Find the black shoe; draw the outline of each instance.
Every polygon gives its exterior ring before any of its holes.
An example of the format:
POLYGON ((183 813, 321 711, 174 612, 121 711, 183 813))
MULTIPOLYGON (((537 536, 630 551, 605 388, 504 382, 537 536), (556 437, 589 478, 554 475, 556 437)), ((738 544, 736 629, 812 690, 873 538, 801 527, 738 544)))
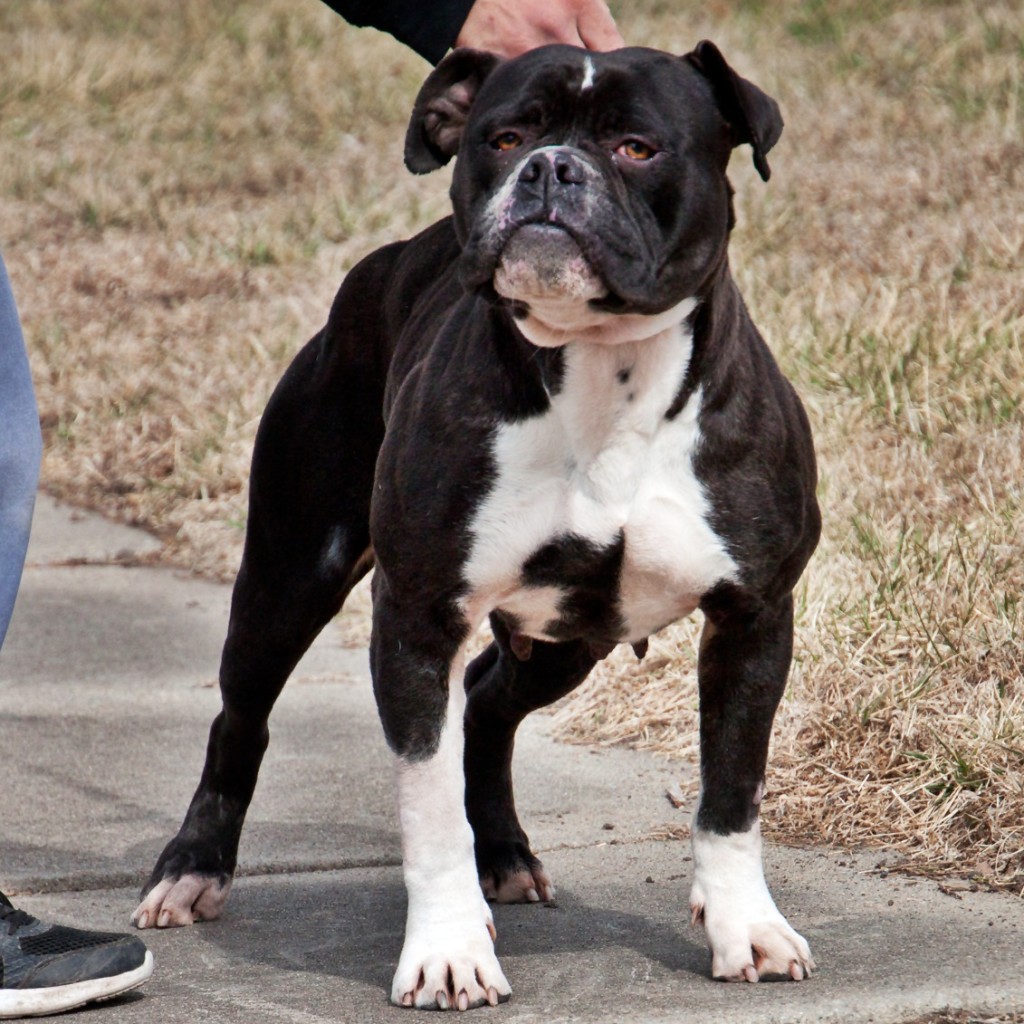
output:
POLYGON ((141 985, 153 971, 153 957, 140 940, 128 935, 80 930, 58 925, 44 924, 23 911, 16 910, 0 891, 0 1020, 56 1013, 114 997, 141 985))

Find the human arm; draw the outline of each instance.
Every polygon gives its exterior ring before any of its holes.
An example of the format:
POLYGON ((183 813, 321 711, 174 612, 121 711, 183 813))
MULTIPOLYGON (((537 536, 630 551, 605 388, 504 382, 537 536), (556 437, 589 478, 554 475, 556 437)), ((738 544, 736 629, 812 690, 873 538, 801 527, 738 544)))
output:
POLYGON ((432 63, 437 64, 454 44, 473 4, 473 0, 385 0, 323 0, 350 24, 360 27, 372 27, 387 32, 432 63))
POLYGON ((475 0, 418 0, 323 0, 352 25, 377 28, 387 32, 432 63, 438 63, 452 46, 467 46, 510 57, 548 43, 562 42, 598 50, 614 49, 624 44, 604 0, 475 0))

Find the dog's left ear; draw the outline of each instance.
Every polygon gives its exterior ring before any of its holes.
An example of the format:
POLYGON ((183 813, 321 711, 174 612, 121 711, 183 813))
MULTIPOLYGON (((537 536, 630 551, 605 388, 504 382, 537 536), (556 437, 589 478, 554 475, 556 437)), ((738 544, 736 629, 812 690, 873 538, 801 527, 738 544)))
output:
POLYGON ((759 88, 733 71, 717 47, 709 41, 703 41, 684 58, 709 80, 722 115, 732 128, 734 146, 749 142, 753 150, 753 162, 763 180, 768 181, 771 172, 765 155, 779 140, 784 126, 778 103, 759 88))
POLYGON ((445 165, 457 152, 472 104, 482 84, 502 59, 492 53, 461 47, 449 54, 426 79, 417 97, 406 136, 404 153, 406 166, 416 174, 428 173, 445 165))

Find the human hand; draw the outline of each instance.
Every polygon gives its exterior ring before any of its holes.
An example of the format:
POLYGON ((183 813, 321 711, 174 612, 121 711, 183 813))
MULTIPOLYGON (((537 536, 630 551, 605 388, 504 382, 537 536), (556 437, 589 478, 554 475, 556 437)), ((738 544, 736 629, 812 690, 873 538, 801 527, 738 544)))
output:
POLYGON ((510 58, 537 47, 553 43, 564 43, 601 51, 615 49, 626 45, 604 0, 476 0, 472 7, 456 41, 456 45, 487 51, 510 58))

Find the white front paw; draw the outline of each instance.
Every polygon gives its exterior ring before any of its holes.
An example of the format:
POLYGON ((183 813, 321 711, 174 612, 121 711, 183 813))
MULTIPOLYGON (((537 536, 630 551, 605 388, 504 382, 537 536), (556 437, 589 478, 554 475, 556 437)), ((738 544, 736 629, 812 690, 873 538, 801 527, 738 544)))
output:
POLYGON ((488 1004, 494 1006, 510 997, 511 989, 498 962, 493 945, 494 929, 488 912, 486 920, 453 934, 450 926, 436 927, 423 923, 408 928, 405 943, 392 986, 391 999, 394 1004, 405 1007, 464 1010, 488 1004))
POLYGON ((769 898, 768 905, 740 907, 721 900, 708 900, 700 887, 695 884, 691 894, 691 910, 694 923, 702 922, 712 951, 712 976, 718 980, 755 982, 766 977, 787 977, 797 981, 807 978, 816 966, 807 943, 788 923, 769 898))
POLYGON ((693 923, 702 922, 712 953, 712 976, 720 980, 756 982, 766 977, 787 977, 798 981, 807 978, 816 967, 807 942, 789 924, 776 907, 763 878, 759 829, 756 825, 750 832, 721 836, 695 829, 693 838, 695 873, 690 900, 693 923))

